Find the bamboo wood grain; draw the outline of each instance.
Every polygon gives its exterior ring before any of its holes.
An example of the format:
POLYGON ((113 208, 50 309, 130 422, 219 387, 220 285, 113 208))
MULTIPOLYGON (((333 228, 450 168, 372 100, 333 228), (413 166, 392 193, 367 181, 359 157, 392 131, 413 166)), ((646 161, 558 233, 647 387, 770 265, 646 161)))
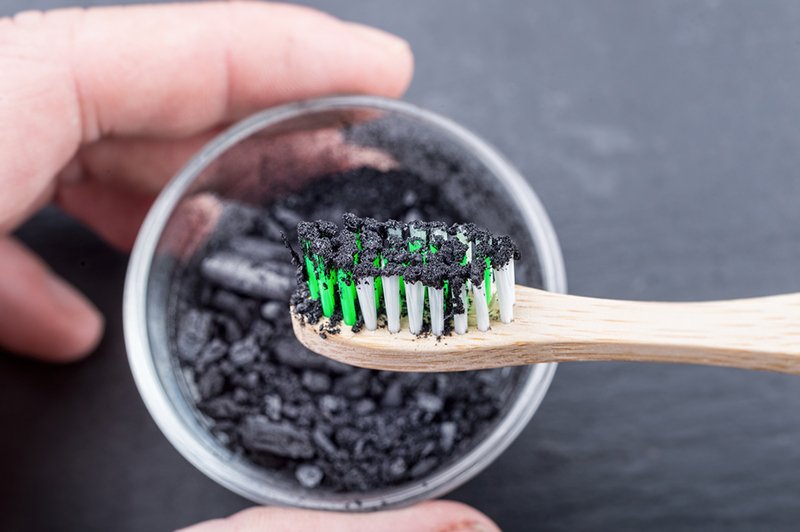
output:
POLYGON ((686 303, 640 302, 600 299, 558 294, 517 285, 514 323, 503 324, 494 317, 490 331, 480 332, 476 329, 473 315, 468 334, 440 337, 417 337, 408 332, 406 322, 401 333, 391 334, 384 328, 356 333, 343 326, 340 333, 320 338, 319 325, 302 324, 294 317, 293 324, 296 336, 309 349, 332 359, 361 367, 399 371, 457 371, 548 362, 587 361, 633 361, 687 363, 800 373, 800 294, 793 294, 725 301, 686 303))

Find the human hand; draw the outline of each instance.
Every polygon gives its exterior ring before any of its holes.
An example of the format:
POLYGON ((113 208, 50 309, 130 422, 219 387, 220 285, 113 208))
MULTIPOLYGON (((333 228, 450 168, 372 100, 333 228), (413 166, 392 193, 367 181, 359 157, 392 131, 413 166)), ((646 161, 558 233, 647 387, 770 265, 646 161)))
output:
POLYGON ((22 13, 11 19, 0 19, 0 280, 0 347, 53 361, 71 361, 91 351, 102 335, 103 321, 96 309, 79 293, 48 270, 43 263, 8 233, 51 200, 120 249, 129 249, 149 205, 160 187, 187 159, 225 125, 258 109, 284 102, 335 93, 370 93, 393 97, 401 94, 410 82, 413 58, 405 41, 381 31, 340 21, 310 9, 287 5, 235 2, 22 13))

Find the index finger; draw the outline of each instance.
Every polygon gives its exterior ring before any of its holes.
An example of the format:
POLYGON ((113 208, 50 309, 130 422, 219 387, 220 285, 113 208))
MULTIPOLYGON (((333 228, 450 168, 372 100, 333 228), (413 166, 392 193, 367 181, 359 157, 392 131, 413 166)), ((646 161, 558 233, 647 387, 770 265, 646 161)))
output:
POLYGON ((157 136, 170 137, 190 135, 268 105, 326 94, 353 92, 397 96, 403 92, 411 78, 412 58, 406 42, 382 32, 338 20, 308 8, 248 2, 136 7, 123 7, 31 13, 0 21, 0 92, 0 123, 9 124, 0 135, 0 184, 10 193, 0 195, 0 229, 10 226, 82 144, 107 135, 157 136))

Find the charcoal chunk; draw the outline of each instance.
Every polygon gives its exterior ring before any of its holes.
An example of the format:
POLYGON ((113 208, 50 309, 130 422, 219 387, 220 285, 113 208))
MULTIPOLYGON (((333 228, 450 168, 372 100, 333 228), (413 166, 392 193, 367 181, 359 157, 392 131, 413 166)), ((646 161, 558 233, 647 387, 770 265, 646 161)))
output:
POLYGON ((325 358, 309 350, 294 338, 283 337, 273 344, 272 350, 277 360, 286 365, 298 369, 312 369, 321 370, 326 367, 325 358))
POLYGON ((347 407, 347 402, 344 398, 332 395, 324 395, 319 402, 319 407, 322 412, 328 416, 331 416, 343 410, 347 407))
POLYGON ((218 315, 215 316, 214 320, 222 331, 223 336, 226 342, 231 343, 239 341, 243 336, 242 327, 236 319, 226 315, 218 315))
POLYGON ((266 347, 274 335, 275 327, 271 324, 263 320, 257 319, 253 323, 250 329, 249 336, 253 337, 260 346, 266 347))
POLYGON ((223 396, 211 400, 201 404, 200 406, 202 411, 213 418, 222 419, 234 418, 240 416, 243 410, 232 398, 223 396))
POLYGON ((268 395, 264 397, 264 410, 267 416, 273 421, 278 421, 281 419, 282 405, 282 400, 280 396, 276 395, 268 395))
POLYGON ((382 405, 385 407, 400 407, 403 403, 403 393, 402 384, 396 380, 389 385, 384 394, 382 401, 382 405))
POLYGON ((357 402, 355 406, 354 410, 356 414, 361 416, 369 414, 375 411, 376 405, 374 401, 370 399, 366 398, 357 402))
POLYGON ((204 373, 200 378, 197 385, 200 396, 204 399, 209 399, 218 395, 223 391, 225 383, 225 378, 220 369, 213 367, 204 373))
POLYGON ((315 488, 320 484, 324 476, 323 471, 318 466, 303 464, 298 467, 295 471, 295 477, 302 486, 308 488, 315 488))
POLYGON ((324 429, 320 427, 317 427, 312 434, 313 441, 323 452, 329 455, 339 455, 339 450, 330 438, 324 429))
POLYGON ((254 237, 242 236, 231 239, 228 244, 229 248, 238 254, 255 261, 275 261, 288 260, 288 254, 287 250, 283 244, 260 238, 254 237))
POLYGON ((312 392, 319 393, 327 392, 331 386, 331 381, 329 376, 323 373, 307 370, 302 373, 302 383, 305 388, 312 392))
POLYGON ((370 371, 363 369, 358 369, 349 374, 339 378, 336 382, 335 389, 336 393, 342 394, 349 398, 354 399, 363 397, 367 391, 370 385, 370 371))
POLYGON ((201 272, 205 278, 226 288, 242 294, 257 298, 287 300, 294 286, 294 279, 285 272, 249 260, 245 257, 229 252, 219 252, 205 258, 201 264, 201 272))
POLYGON ((440 442, 442 449, 448 452, 452 449, 455 440, 457 429, 457 425, 453 422, 448 421, 441 423, 440 428, 440 442))
POLYGON ((228 350, 228 345, 218 339, 214 339, 205 346, 197 359, 196 366, 198 371, 204 371, 206 367, 215 362, 216 362, 224 357, 228 350))
POLYGON ((182 316, 178 329, 177 340, 177 346, 178 356, 183 360, 189 362, 194 362, 199 353, 209 340, 212 330, 212 317, 210 313, 205 312, 195 309, 191 309, 182 316))
POLYGON ((248 402, 250 395, 245 389, 238 387, 234 389, 233 396, 234 401, 239 404, 244 404, 248 402))
POLYGON ((363 472, 358 467, 354 467, 348 469, 344 474, 342 480, 345 487, 350 490, 360 491, 364 491, 368 488, 370 484, 367 480, 363 472))
POLYGON ((284 422, 278 423, 271 421, 267 416, 253 415, 245 418, 239 430, 242 442, 245 448, 258 452, 269 452, 276 455, 295 459, 302 458, 312 458, 315 453, 307 431, 299 430, 289 423, 284 422))
POLYGON ((258 372, 254 371, 249 371, 245 376, 242 384, 246 389, 251 390, 255 390, 258 386, 260 382, 260 376, 258 372))
POLYGON ((361 438, 360 432, 350 427, 346 426, 337 430, 335 434, 335 442, 341 447, 353 448, 361 438))
POLYGON ((386 480, 393 481, 402 477, 408 469, 408 465, 403 457, 397 457, 389 461, 385 462, 384 461, 382 474, 386 480))
POLYGON ((234 365, 238 367, 243 367, 253 362, 259 353, 260 351, 258 346, 253 338, 247 338, 232 345, 229 351, 229 358, 234 365))
POLYGON ((294 420, 297 419, 300 414, 300 409, 297 405, 289 403, 284 403, 282 407, 281 411, 285 417, 289 418, 294 420))
POLYGON ((285 304, 274 301, 270 301, 261 306, 261 314, 264 319, 272 321, 276 320, 283 314, 288 312, 288 308, 285 304))
POLYGON ((253 301, 239 296, 227 290, 217 290, 212 297, 210 304, 217 310, 227 313, 238 321, 239 325, 243 327, 249 327, 252 320, 252 316, 254 308, 253 301))
POLYGON ((438 396, 430 393, 422 392, 417 392, 415 396, 417 405, 424 410, 431 413, 437 413, 441 411, 444 405, 442 399, 438 396))
POLYGON ((413 478, 419 478, 424 475, 431 471, 436 465, 438 460, 433 457, 425 458, 416 463, 410 470, 410 476, 413 478))

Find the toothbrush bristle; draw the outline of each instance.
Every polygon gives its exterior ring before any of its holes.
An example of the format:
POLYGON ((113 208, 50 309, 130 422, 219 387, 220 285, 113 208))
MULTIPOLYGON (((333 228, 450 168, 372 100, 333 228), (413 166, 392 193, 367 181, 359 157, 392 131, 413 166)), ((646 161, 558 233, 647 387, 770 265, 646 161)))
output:
POLYGON ((368 330, 375 330, 377 327, 377 308, 375 294, 374 277, 366 277, 358 280, 356 288, 365 328, 368 330))
POLYGON ((412 334, 420 334, 422 329, 425 293, 425 288, 421 281, 417 281, 410 283, 404 280, 405 286, 407 309, 407 313, 409 324, 409 329, 412 334))
POLYGON ((471 224, 466 224, 449 227, 440 222, 411 222, 407 224, 392 220, 384 222, 345 213, 341 229, 330 221, 304 222, 298 225, 298 233, 303 254, 301 268, 308 291, 306 297, 319 301, 323 316, 334 318, 334 313, 347 325, 355 325, 360 317, 366 329, 375 330, 382 315, 390 333, 399 333, 404 309, 411 334, 421 334, 425 329, 425 305, 427 297, 430 334, 439 337, 452 328, 458 334, 467 334, 470 317, 473 313, 478 331, 487 331, 490 326, 490 307, 498 305, 501 322, 507 323, 513 320, 514 292, 514 260, 518 258, 517 248, 508 236, 496 236, 471 224))
POLYGON ((396 333, 400 331, 400 314, 401 310, 400 305, 400 277, 397 275, 382 276, 387 326, 389 332, 396 333))
POLYGON ((469 299, 467 293, 467 282, 463 283, 459 291, 459 299, 463 308, 461 312, 454 314, 454 329, 457 334, 465 334, 468 329, 468 303, 469 299))
POLYGON ((444 289, 427 287, 430 311, 431 333, 432 334, 437 337, 442 335, 444 331, 444 289))

